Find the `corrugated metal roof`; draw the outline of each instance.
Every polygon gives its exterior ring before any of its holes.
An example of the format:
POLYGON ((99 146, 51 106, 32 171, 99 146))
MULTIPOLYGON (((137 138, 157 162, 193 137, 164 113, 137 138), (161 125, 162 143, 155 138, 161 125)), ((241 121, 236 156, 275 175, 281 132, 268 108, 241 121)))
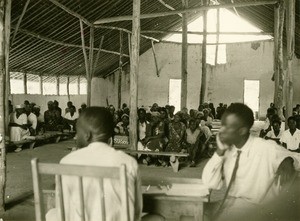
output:
MULTIPOLYGON (((10 57, 10 67, 12 71, 21 72, 26 72, 34 74, 55 75, 85 75, 85 69, 82 49, 80 48, 81 44, 79 20, 47 0, 31 0, 21 23, 20 28, 14 41, 11 46, 10 57), (49 38, 58 42, 68 43, 70 46, 65 46, 46 41, 49 38), (34 36, 40 36, 45 38, 40 39, 34 36)), ((132 14, 132 0, 59 0, 60 3, 87 19, 91 23, 101 18, 113 17, 132 14)), ((264 31, 269 32, 273 30, 273 13, 272 6, 256 6, 258 7, 238 8, 237 10, 239 14, 252 22, 264 31)), ((177 30, 181 25, 181 17, 177 15, 172 16, 141 20, 141 30, 177 30)), ((119 52, 119 37, 120 31, 100 28, 95 29, 95 47, 99 47, 101 37, 104 36, 103 49, 113 52, 119 52)), ((101 52, 99 61, 96 67, 95 75, 100 76, 104 76, 111 71, 119 67, 119 56, 112 53, 101 52)), ((141 13, 148 13, 168 11, 168 9, 157 0, 142 0, 141 13)), ((24 6, 27 0, 12 0, 12 28, 15 27, 22 12, 24 6)), ((149 39, 141 38, 140 53, 143 53, 151 47, 151 42, 149 39)), ((108 25, 131 30, 131 21, 119 22, 111 23, 108 25)), ((182 0, 164 0, 165 3, 176 9, 181 9, 182 0)), ((299 38, 299 9, 297 14, 296 43, 297 54, 299 55, 300 51, 299 38)), ((124 33, 123 44, 123 53, 128 55, 128 35, 124 33)), ((85 42, 88 47, 89 41, 89 27, 84 24, 85 30, 85 42)), ((200 6, 202 1, 196 0, 189 0, 189 7, 200 6)), ((151 36, 158 39, 162 39, 166 34, 151 34, 151 36)), ((201 14, 194 13, 189 15, 190 21, 201 14)), ((128 58, 124 56, 123 63, 127 62, 128 58)), ((234 1, 237 2, 247 2, 244 0, 234 1)), ((13 28, 11 34, 11 40, 14 32, 13 28)), ((94 59, 96 56, 97 51, 94 51, 94 59)))

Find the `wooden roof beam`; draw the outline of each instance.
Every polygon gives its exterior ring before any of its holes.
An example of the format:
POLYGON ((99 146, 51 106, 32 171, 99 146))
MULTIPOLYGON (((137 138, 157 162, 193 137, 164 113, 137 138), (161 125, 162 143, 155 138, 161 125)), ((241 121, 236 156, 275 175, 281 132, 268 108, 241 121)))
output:
POLYGON ((87 20, 87 19, 75 12, 65 6, 59 2, 55 0, 48 0, 58 7, 65 11, 73 16, 78 18, 83 21, 83 22, 89 26, 93 26, 93 24, 87 20))
MULTIPOLYGON (((100 28, 104 29, 115 30, 122 31, 127 33, 132 34, 132 31, 122 28, 118 27, 111 26, 101 25, 95 25, 95 28, 100 28)), ((160 40, 149 36, 143 35, 141 34, 140 36, 146 39, 147 39, 151 40, 155 42, 159 42, 160 40)))
MULTIPOLYGON (((173 11, 176 10, 176 9, 171 6, 163 1, 164 0, 158 0, 159 2, 167 8, 173 11)), ((182 17, 182 14, 180 13, 176 14, 181 17, 182 17)))
MULTIPOLYGON (((39 39, 42 40, 55 44, 60 45, 67 47, 71 47, 82 48, 82 46, 80 45, 72 44, 59 41, 48 38, 49 37, 42 36, 36 33, 23 29, 19 29, 19 32, 39 39)), ((103 49, 95 48, 93 49, 97 51, 100 50, 103 52, 118 55, 119 57, 120 53, 118 52, 103 49)), ((129 57, 129 55, 124 54, 121 56, 128 57, 129 57)), ((87 46, 85 46, 85 49, 89 49, 89 47, 87 46)), ((13 27, 12 27, 13 29, 15 28, 13 27)))
MULTIPOLYGON (((162 12, 146 14, 142 14, 140 15, 140 19, 144 19, 161 17, 175 15, 179 13, 186 13, 202 11, 212 9, 226 8, 230 8, 237 7, 235 8, 242 7, 256 6, 263 5, 273 5, 279 2, 277 1, 279 0, 270 0, 268 1, 262 1, 248 2, 224 4, 217 5, 201 6, 190 8, 171 11, 162 12)), ((103 18, 98 20, 94 22, 94 25, 100 25, 100 24, 116 22, 123 21, 132 21, 133 17, 133 16, 129 15, 127 16, 122 16, 107 18, 103 18)))
MULTIPOLYGON (((215 34, 224 35, 273 35, 273 32, 208 32, 205 34, 210 35, 217 35, 215 34)), ((182 31, 163 30, 162 30, 143 30, 145 31, 141 31, 141 33, 146 33, 163 34, 182 34, 182 31)), ((190 31, 186 32, 189 34, 201 35, 204 35, 204 32, 190 31)))

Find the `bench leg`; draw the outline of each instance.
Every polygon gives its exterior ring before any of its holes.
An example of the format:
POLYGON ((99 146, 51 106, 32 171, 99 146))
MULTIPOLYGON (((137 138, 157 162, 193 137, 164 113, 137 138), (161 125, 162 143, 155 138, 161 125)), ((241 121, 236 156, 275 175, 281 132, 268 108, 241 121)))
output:
POLYGON ((57 143, 61 140, 61 136, 57 136, 55 140, 55 143, 57 143))
POLYGON ((172 156, 170 158, 170 163, 174 172, 178 172, 179 168, 179 162, 178 157, 172 156))
POLYGON ((29 144, 30 149, 33 149, 35 145, 36 142, 33 142, 29 144))

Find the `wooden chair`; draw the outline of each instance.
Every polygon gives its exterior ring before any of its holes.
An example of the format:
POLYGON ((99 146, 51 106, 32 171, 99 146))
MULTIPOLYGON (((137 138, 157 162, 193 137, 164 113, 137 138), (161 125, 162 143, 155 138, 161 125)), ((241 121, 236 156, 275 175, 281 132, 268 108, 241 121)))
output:
MULTIPOLYGON (((89 166, 69 165, 57 164, 43 163, 39 163, 37 158, 31 160, 33 182, 35 209, 36 221, 45 221, 45 213, 44 206, 43 191, 41 185, 41 175, 54 175, 56 182, 59 198, 59 206, 61 213, 61 221, 65 221, 64 204, 62 182, 62 175, 69 175, 78 177, 79 183, 79 194, 81 214, 85 214, 84 196, 83 189, 83 177, 94 177, 100 179, 100 194, 99 199, 101 202, 101 209, 102 217, 99 217, 99 220, 106 221, 105 209, 104 190, 103 183, 103 179, 118 179, 120 182, 120 187, 121 203, 122 203, 121 207, 120 216, 122 221, 129 221, 128 197, 127 188, 126 170, 126 166, 122 165, 119 167, 103 167, 89 166)), ((81 220, 85 221, 85 217, 82 216, 81 220)))

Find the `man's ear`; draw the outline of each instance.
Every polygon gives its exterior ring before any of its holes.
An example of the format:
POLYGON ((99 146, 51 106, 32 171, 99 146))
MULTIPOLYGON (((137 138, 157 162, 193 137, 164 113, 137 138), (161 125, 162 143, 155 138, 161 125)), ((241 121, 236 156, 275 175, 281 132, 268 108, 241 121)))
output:
POLYGON ((108 144, 109 146, 113 146, 113 141, 112 137, 108 139, 108 144))
POLYGON ((84 135, 84 138, 87 143, 90 143, 92 139, 92 133, 90 131, 86 131, 84 135))
POLYGON ((249 130, 247 127, 242 127, 241 129, 240 127, 239 133, 240 131, 240 135, 244 136, 244 135, 248 134, 249 130))

